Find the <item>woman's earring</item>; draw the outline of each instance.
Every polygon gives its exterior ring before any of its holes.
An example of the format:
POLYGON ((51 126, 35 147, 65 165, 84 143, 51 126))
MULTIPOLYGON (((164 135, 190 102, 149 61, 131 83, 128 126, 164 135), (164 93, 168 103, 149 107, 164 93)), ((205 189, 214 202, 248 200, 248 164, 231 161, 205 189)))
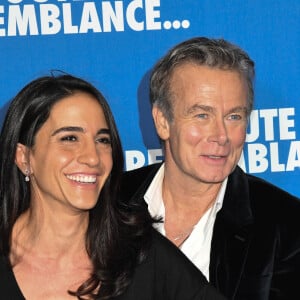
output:
POLYGON ((30 180, 30 176, 29 178, 30 172, 27 168, 25 171, 25 182, 29 182, 30 180))

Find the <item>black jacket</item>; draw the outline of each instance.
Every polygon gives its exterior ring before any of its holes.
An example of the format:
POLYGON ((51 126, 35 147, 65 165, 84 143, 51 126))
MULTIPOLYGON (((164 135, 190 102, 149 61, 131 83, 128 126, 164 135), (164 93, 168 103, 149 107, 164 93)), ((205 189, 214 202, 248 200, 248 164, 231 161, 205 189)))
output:
MULTIPOLYGON (((222 209, 218 212, 214 227, 211 247, 210 264, 210 282, 229 299, 236 300, 280 300, 296 300, 300 298, 300 202, 297 198, 261 179, 244 173, 240 168, 236 167, 235 171, 229 176, 222 209)), ((144 202, 143 196, 161 164, 157 164, 124 173, 122 195, 126 201, 144 202)))
MULTIPOLYGON (((212 286, 208 284, 206 279, 192 263, 170 242, 160 234, 153 229, 152 236, 152 242, 146 260, 136 268, 131 284, 123 295, 113 299, 118 300, 226 300, 212 286)), ((0 299, 11 300, 25 300, 18 286, 15 278, 7 259, 0 255, 0 299)))

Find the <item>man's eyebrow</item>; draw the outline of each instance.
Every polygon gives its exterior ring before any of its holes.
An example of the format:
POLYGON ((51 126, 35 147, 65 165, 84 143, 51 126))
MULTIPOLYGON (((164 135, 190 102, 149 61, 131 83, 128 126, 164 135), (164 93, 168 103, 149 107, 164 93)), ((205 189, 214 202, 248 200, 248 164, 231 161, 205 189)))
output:
POLYGON ((214 108, 210 106, 206 105, 198 104, 196 104, 194 105, 188 109, 187 113, 190 114, 188 113, 192 113, 198 110, 202 110, 208 112, 213 112, 214 110, 214 108))
MULTIPOLYGON (((200 104, 196 104, 194 105, 188 109, 187 113, 192 113, 198 110, 202 110, 208 112, 213 112, 215 109, 213 107, 205 105, 200 104)), ((244 106, 236 106, 238 107, 233 107, 233 108, 229 110, 228 114, 236 112, 243 112, 248 113, 248 108, 244 106)))
POLYGON ((247 107, 243 106, 237 106, 239 107, 235 107, 231 109, 228 113, 231 114, 229 113, 242 112, 248 113, 248 111, 247 107))
MULTIPOLYGON (((57 129, 53 132, 51 136, 54 136, 59 133, 64 132, 81 132, 81 133, 85 132, 84 128, 75 126, 65 126, 67 127, 62 127, 57 129)), ((110 130, 107 128, 102 128, 98 130, 97 134, 110 134, 110 130)))

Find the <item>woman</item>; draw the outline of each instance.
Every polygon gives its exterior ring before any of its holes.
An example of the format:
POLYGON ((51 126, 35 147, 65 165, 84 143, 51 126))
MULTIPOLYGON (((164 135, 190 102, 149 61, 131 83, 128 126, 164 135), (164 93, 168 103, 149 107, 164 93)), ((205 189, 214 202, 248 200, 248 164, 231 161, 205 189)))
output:
POLYGON ((123 168, 123 160, 121 144, 113 116, 105 99, 97 89, 84 80, 68 75, 39 77, 23 88, 12 101, 5 119, 0 138, 0 202, 0 294, 7 299, 122 299, 153 299, 224 299, 206 281, 202 274, 172 245, 152 229, 152 220, 144 207, 125 205, 118 197, 120 175, 123 168))

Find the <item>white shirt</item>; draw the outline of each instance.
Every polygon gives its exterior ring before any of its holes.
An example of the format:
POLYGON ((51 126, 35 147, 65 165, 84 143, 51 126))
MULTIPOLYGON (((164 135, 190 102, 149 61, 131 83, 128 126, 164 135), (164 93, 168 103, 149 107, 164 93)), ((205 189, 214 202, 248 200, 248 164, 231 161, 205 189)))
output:
MULTIPOLYGON (((227 182, 227 178, 222 184, 222 185, 215 202, 213 206, 208 209, 195 226, 191 234, 183 243, 180 248, 183 253, 195 264, 197 268, 201 270, 205 277, 209 280, 209 274, 210 252, 213 229, 214 224, 217 213, 222 207, 227 182)), ((152 217, 162 217, 163 222, 165 217, 165 209, 162 194, 162 186, 164 174, 164 163, 158 171, 146 192, 144 197, 146 202, 148 205, 148 209, 152 217)), ((156 223, 155 227, 161 234, 165 235, 164 222, 160 223, 156 223)))

